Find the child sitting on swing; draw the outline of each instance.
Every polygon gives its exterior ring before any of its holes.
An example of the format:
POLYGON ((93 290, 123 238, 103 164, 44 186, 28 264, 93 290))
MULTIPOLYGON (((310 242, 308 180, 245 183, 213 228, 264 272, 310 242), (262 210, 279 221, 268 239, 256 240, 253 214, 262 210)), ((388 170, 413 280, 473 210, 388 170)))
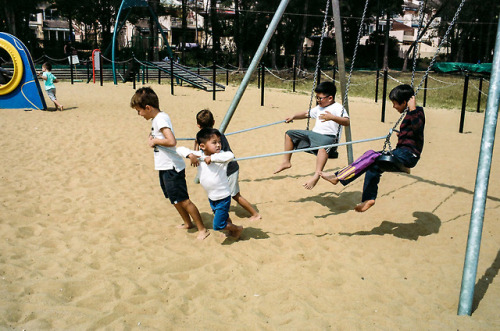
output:
MULTIPOLYGON (((315 125, 312 131, 306 130, 288 130, 285 135, 285 151, 290 151, 294 149, 300 149, 312 147, 316 147, 338 143, 340 136, 339 125, 346 126, 350 125, 349 116, 341 104, 335 102, 336 88, 334 82, 322 82, 315 88, 316 96, 317 106, 306 112, 300 112, 285 119, 285 123, 289 123, 296 119, 305 119, 309 117, 316 119, 315 125)), ((317 156, 315 173, 312 178, 302 185, 310 191, 317 183, 328 159, 330 150, 322 148, 314 151, 317 156)), ((283 160, 279 167, 275 170, 274 175, 291 167, 291 160, 292 154, 283 154, 283 160)))
MULTIPOLYGON (((393 104, 393 108, 402 114, 408 107, 408 111, 402 121, 398 135, 398 142, 396 147, 392 152, 393 156, 406 168, 413 168, 419 160, 423 148, 424 140, 425 115, 422 107, 417 107, 413 88, 408 85, 404 84, 396 87, 390 92, 389 97, 393 104)), ((383 171, 375 162, 369 166, 366 171, 362 196, 362 202, 355 207, 355 211, 360 212, 365 212, 374 205, 378 191, 378 185, 383 171)), ((335 174, 329 174, 321 172, 321 177, 335 185, 340 181, 335 174)))

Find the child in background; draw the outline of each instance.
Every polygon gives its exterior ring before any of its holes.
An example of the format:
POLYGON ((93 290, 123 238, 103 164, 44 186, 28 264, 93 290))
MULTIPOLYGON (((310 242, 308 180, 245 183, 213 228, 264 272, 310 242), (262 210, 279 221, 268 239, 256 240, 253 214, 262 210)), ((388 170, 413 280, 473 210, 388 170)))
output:
POLYGON ((63 105, 58 102, 56 96, 56 88, 54 84, 54 83, 58 83, 58 79, 51 73, 52 67, 52 66, 49 62, 45 62, 42 66, 42 72, 41 77, 44 81, 45 90, 46 90, 48 97, 54 102, 57 111, 58 107, 61 112, 64 108, 63 105))
MULTIPOLYGON (((240 194, 239 181, 239 164, 235 161, 230 161, 227 167, 227 175, 232 198, 246 210, 251 214, 249 221, 253 221, 261 219, 261 216, 244 197, 240 194)), ((215 121, 213 115, 209 109, 204 109, 199 111, 196 117, 198 126, 200 129, 213 128, 215 121)), ((220 133, 221 137, 221 150, 232 152, 228 141, 224 134, 220 133)), ((197 159, 193 159, 192 166, 198 166, 199 163, 197 159)), ((195 141, 195 150, 198 150, 198 145, 195 141)))
POLYGON ((193 227, 192 218, 198 229, 197 239, 202 240, 206 238, 209 234, 202 221, 201 216, 197 208, 191 201, 188 194, 185 178, 185 165, 184 160, 175 152, 176 141, 172 124, 168 115, 159 109, 159 101, 155 92, 150 87, 144 87, 137 90, 131 99, 130 106, 137 110, 138 115, 142 116, 147 120, 152 120, 151 132, 149 137, 148 144, 154 151, 155 170, 159 170, 159 175, 160 185, 166 198, 170 200, 184 221, 183 225, 177 227, 185 230, 193 227), (157 147, 162 145, 164 148, 157 147))
POLYGON ((227 170, 228 164, 234 157, 234 153, 227 151, 221 151, 221 134, 218 130, 211 128, 204 128, 199 131, 196 136, 196 140, 200 148, 200 151, 193 151, 185 147, 178 147, 177 152, 184 157, 188 157, 193 164, 198 158, 202 159, 198 167, 198 173, 201 185, 207 192, 210 205, 214 214, 213 225, 213 229, 221 231, 224 230, 228 231, 230 236, 239 239, 243 230, 243 226, 238 226, 233 224, 229 216, 229 210, 231 202, 231 192, 227 176, 227 170))
MULTIPOLYGON (((423 147, 424 139, 425 116, 423 107, 417 107, 413 89, 410 85, 403 84, 395 87, 389 94, 389 98, 393 104, 393 108, 402 114, 408 107, 408 111, 402 121, 398 135, 398 142, 396 148, 391 152, 405 168, 413 168, 419 160, 423 147)), ((364 212, 374 205, 378 191, 378 186, 383 170, 374 162, 366 171, 363 189, 362 202, 355 207, 356 212, 364 212)), ((340 181, 334 174, 327 174, 321 171, 321 177, 335 185, 340 181)))

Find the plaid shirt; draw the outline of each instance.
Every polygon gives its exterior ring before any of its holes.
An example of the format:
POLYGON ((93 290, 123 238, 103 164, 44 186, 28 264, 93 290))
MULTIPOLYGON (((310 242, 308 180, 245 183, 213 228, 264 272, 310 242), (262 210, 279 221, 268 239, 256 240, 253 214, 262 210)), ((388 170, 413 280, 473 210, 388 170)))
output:
POLYGON ((400 131, 398 134, 398 142, 396 148, 405 148, 411 150, 415 154, 420 157, 423 148, 424 140, 425 115, 422 107, 417 107, 416 110, 407 112, 400 126, 400 131))

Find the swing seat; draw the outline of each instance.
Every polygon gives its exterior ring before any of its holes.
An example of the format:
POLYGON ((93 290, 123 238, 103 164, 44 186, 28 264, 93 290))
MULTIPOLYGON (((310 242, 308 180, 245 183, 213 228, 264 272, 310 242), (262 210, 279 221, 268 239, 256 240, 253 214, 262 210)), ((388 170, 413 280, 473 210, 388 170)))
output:
POLYGON ((383 171, 388 172, 404 172, 409 174, 410 173, 410 169, 404 166, 392 153, 388 152, 384 152, 376 159, 376 163, 383 171))

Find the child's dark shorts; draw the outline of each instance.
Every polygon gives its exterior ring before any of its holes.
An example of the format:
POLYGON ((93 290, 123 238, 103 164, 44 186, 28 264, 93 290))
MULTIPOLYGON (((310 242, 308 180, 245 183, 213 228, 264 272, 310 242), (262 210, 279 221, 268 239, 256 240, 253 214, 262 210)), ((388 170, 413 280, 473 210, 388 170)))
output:
POLYGON ((170 170, 160 170, 159 173, 160 184, 164 194, 165 198, 168 198, 172 204, 176 204, 185 200, 189 199, 189 197, 185 177, 185 170, 178 172, 174 169, 170 170))

